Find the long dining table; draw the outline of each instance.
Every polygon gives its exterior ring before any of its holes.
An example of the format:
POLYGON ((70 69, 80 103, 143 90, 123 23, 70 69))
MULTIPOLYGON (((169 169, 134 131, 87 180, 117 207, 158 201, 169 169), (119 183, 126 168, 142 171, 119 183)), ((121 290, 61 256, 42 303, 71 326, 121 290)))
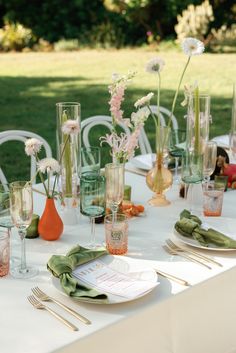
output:
MULTIPOLYGON (((179 197, 179 187, 175 184, 166 194, 171 203, 168 207, 152 207, 147 204, 152 193, 147 187, 143 176, 127 172, 125 176, 126 184, 132 185, 132 202, 145 205, 145 215, 129 219, 128 252, 125 257, 128 261, 139 263, 154 269, 158 269, 184 279, 192 285, 188 287, 158 275, 159 285, 143 297, 132 301, 116 304, 98 304, 84 303, 74 300, 60 292, 53 284, 52 277, 45 266, 52 254, 64 254, 72 247, 77 244, 83 245, 87 243, 90 231, 89 219, 80 215, 78 225, 66 226, 60 240, 49 242, 40 238, 26 240, 28 264, 36 266, 39 270, 39 274, 33 278, 25 280, 13 278, 10 274, 0 279, 0 305, 1 309, 0 322, 0 352, 5 353, 48 353, 52 352, 65 353, 85 352, 142 353, 236 353, 236 336, 235 332, 236 314, 236 251, 219 251, 196 249, 199 253, 211 256, 223 265, 222 267, 213 264, 210 269, 181 257, 167 254, 162 246, 168 238, 174 238, 173 229, 181 211, 186 207, 186 200, 179 197), (79 331, 72 331, 43 310, 36 310, 26 299, 31 294, 31 287, 39 287, 49 295, 58 299, 91 320, 91 325, 84 324, 52 303, 47 304, 79 327, 79 331)), ((224 195, 223 210, 221 220, 235 227, 236 217, 236 190, 228 190, 224 195)), ((12 259, 16 262, 19 255, 20 243, 17 232, 13 230, 11 238, 12 259)), ((45 204, 45 197, 35 191, 34 196, 34 213, 41 215, 45 204)), ((104 242, 104 224, 96 224, 96 237, 99 242, 104 242)), ((40 186, 36 186, 40 191, 40 186)))

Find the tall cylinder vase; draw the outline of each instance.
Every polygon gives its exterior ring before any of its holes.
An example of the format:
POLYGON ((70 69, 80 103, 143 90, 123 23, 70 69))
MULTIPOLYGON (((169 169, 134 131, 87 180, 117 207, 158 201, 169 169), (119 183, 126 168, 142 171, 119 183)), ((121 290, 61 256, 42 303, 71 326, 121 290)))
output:
POLYGON ((201 183, 203 179, 203 159, 206 143, 209 137, 209 130, 210 108, 210 96, 206 95, 195 95, 189 97, 188 104, 187 118, 186 133, 186 150, 183 155, 182 162, 182 179, 184 183, 188 185, 188 193, 187 197, 189 201, 189 208, 191 212, 197 207, 196 203, 200 204, 201 203, 199 195, 199 192, 197 193, 198 197, 198 201, 194 199, 194 188, 198 188, 200 190, 199 186, 193 186, 201 183))
POLYGON ((57 114, 57 150, 58 158, 61 163, 61 177, 58 184, 60 195, 60 206, 61 204, 60 212, 64 225, 72 225, 78 223, 78 190, 79 180, 80 158, 81 139, 80 134, 74 135, 64 135, 61 128, 64 123, 68 120, 76 120, 80 126, 81 118, 80 104, 76 102, 64 102, 56 104, 57 114))

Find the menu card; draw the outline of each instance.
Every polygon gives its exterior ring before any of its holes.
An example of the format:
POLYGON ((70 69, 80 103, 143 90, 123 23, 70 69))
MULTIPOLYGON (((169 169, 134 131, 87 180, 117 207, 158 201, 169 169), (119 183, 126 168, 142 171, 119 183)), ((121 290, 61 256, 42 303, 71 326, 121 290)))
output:
POLYGON ((77 268, 72 272, 73 276, 92 287, 97 289, 101 292, 109 293, 131 299, 142 295, 154 288, 159 283, 155 282, 152 282, 135 278, 133 278, 127 274, 122 273, 113 269, 101 261, 99 260, 95 260, 83 265, 82 265, 77 268))

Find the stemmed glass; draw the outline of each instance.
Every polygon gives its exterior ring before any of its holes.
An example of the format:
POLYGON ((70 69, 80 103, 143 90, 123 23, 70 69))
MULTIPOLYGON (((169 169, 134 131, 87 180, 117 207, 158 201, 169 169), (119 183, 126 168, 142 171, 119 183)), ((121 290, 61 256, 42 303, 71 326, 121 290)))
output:
POLYGON ((208 141, 205 145, 205 149, 203 159, 203 174, 205 182, 207 183, 210 181, 210 177, 213 172, 214 172, 216 164, 217 156, 217 143, 212 141, 208 141))
POLYGON ((174 157, 175 161, 175 167, 173 181, 174 184, 178 184, 182 181, 181 180, 178 174, 179 159, 181 158, 183 154, 185 149, 186 135, 186 130, 183 130, 179 129, 177 130, 172 130, 171 135, 170 143, 170 147, 169 152, 170 156, 174 157))
POLYGON ((22 181, 17 181, 10 184, 10 210, 13 223, 18 229, 18 231, 21 241, 21 264, 18 266, 12 268, 11 273, 13 277, 20 278, 29 278, 34 276, 38 273, 37 269, 32 267, 28 267, 26 264, 25 241, 26 231, 31 222, 32 218, 33 210, 33 203, 32 186, 30 182, 22 181))
POLYGON ((108 206, 111 210, 113 217, 113 221, 115 221, 119 205, 123 200, 124 190, 124 164, 118 164, 110 163, 105 165, 106 188, 106 202, 108 206))
POLYGON ((105 178, 95 172, 86 172, 81 175, 80 184, 80 210, 83 215, 90 217, 91 227, 91 238, 88 247, 95 248, 101 246, 95 242, 95 218, 100 217, 105 215, 105 178))

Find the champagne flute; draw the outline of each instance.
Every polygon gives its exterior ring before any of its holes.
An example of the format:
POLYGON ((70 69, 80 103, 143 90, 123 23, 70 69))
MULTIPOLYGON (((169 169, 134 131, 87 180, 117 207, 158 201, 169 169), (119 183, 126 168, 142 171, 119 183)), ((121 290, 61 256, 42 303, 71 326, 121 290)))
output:
POLYGON ((217 143, 212 141, 208 141, 205 145, 204 155, 203 160, 203 174, 205 182, 207 183, 210 181, 210 177, 213 172, 214 172, 216 164, 217 156, 217 143))
POLYGON ((26 231, 31 222, 32 218, 33 210, 33 205, 32 186, 30 182, 22 181, 17 181, 10 184, 10 210, 13 223, 18 229, 18 231, 21 241, 21 261, 20 265, 12 268, 11 273, 13 277, 22 279, 29 278, 34 276, 38 273, 37 269, 27 266, 26 262, 25 241, 26 231))
POLYGON ((119 205, 123 200, 124 190, 124 164, 120 164, 110 163, 105 165, 106 188, 106 202, 108 206, 111 210, 113 217, 113 223, 115 220, 119 205))
POLYGON ((105 215, 105 180, 104 176, 97 174, 97 172, 86 172, 81 175, 80 184, 80 210, 83 215, 90 217, 91 227, 91 238, 88 247, 93 248, 100 247, 100 244, 96 244, 95 239, 95 219, 105 215))
POLYGON ((233 159, 235 162, 236 156, 236 132, 230 132, 229 137, 229 144, 233 159))

